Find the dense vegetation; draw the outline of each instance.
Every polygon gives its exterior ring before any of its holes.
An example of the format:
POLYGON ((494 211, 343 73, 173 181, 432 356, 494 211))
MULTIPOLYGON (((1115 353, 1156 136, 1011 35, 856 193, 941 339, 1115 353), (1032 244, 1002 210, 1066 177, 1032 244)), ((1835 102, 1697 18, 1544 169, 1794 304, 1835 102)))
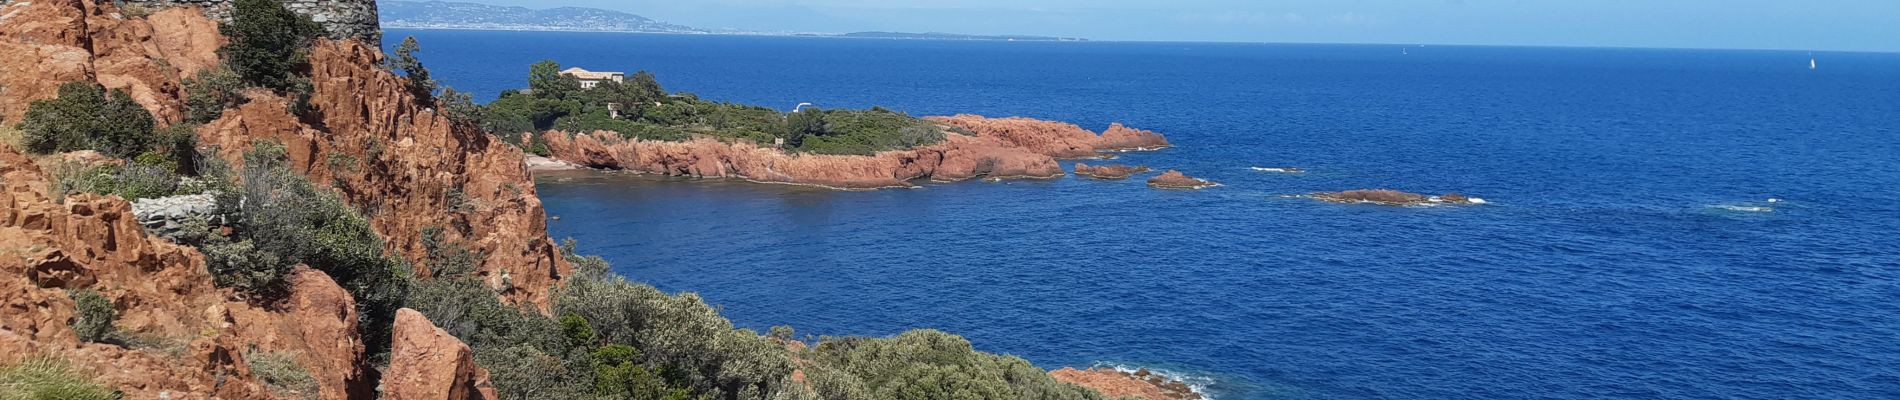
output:
MULTIPOLYGON (((947 131, 941 125, 878 107, 867 110, 822 110, 810 107, 788 114, 764 107, 707 101, 689 93, 667 94, 651 73, 642 71, 629 76, 624 83, 604 82, 585 90, 574 77, 560 74, 561 65, 549 60, 532 65, 528 77, 529 91, 508 91, 482 109, 476 124, 519 144, 520 133, 553 129, 571 132, 612 131, 629 138, 676 141, 699 137, 746 141, 769 146, 782 139, 786 149, 821 154, 851 154, 866 155, 885 150, 903 149, 940 142, 947 131)), ((533 152, 540 152, 535 143, 520 143, 533 152)))
POLYGON ((88 82, 69 82, 59 86, 57 98, 30 103, 23 125, 25 151, 41 154, 86 150, 96 150, 115 157, 130 158, 150 150, 157 140, 153 134, 156 124, 151 114, 121 90, 107 91, 98 85, 88 82))
POLYGON ((299 72, 307 69, 308 46, 323 32, 321 26, 287 9, 278 0, 238 0, 233 3, 232 22, 221 27, 221 31, 231 41, 219 52, 224 56, 227 66, 248 85, 286 91, 294 91, 309 84, 307 78, 299 77, 299 72))

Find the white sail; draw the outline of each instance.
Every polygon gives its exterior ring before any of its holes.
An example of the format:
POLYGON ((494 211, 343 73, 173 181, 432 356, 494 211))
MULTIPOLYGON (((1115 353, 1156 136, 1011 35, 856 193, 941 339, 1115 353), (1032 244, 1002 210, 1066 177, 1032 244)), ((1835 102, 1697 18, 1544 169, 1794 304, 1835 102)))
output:
POLYGON ((1810 63, 1810 70, 1817 70, 1818 68, 1818 64, 1816 60, 1817 59, 1811 58, 1810 63))

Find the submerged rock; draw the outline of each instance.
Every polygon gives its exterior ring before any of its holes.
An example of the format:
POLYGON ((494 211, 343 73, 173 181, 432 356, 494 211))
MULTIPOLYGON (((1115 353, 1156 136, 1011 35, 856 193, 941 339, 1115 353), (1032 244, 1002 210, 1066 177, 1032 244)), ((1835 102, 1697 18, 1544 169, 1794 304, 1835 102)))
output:
POLYGON ((1431 196, 1422 194, 1383 189, 1374 190, 1350 190, 1338 192, 1326 192, 1311 194, 1312 198, 1324 201, 1340 203, 1363 203, 1398 206, 1436 205, 1440 204, 1459 205, 1486 204, 1486 200, 1471 197, 1456 193, 1449 193, 1438 196, 1431 196))
POLYGON ((1125 179, 1137 173, 1149 172, 1151 170, 1146 166, 1111 165, 1097 166, 1093 166, 1083 163, 1076 163, 1074 167, 1076 175, 1084 176, 1095 179, 1108 180, 1116 180, 1125 179))
POLYGON ((1059 381, 1093 389, 1110 398, 1135 398, 1149 400, 1199 400, 1205 397, 1185 383, 1156 374, 1146 369, 1141 369, 1134 372, 1126 372, 1109 368, 1095 368, 1084 370, 1064 368, 1049 373, 1059 381))
POLYGON ((1219 185, 1213 182, 1202 179, 1190 177, 1178 171, 1170 170, 1149 180, 1148 184, 1153 187, 1167 189, 1201 189, 1219 185))

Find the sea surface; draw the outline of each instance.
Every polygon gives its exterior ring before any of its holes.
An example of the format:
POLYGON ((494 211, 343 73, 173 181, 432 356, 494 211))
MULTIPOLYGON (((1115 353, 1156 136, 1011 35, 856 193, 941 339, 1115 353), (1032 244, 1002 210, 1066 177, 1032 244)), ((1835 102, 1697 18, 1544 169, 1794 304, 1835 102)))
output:
POLYGON ((810 335, 890 335, 918 327, 966 335, 981 350, 1019 355, 1045 368, 1103 366, 1159 368, 1192 379, 1217 399, 1681 398, 1768 399, 1900 399, 1900 54, 1814 53, 1820 69, 1809 71, 1809 52, 1362 45, 976 42, 618 34, 391 30, 387 37, 418 36, 435 77, 484 100, 523 83, 530 63, 546 58, 594 70, 653 71, 667 87, 712 99, 788 108, 805 101, 829 108, 882 106, 919 115, 967 113, 1063 120, 1098 131, 1114 121, 1165 133, 1177 148, 1125 155, 1119 162, 1173 168, 1225 184, 1203 191, 1158 191, 1130 181, 1061 180, 932 184, 913 190, 838 192, 798 187, 587 172, 542 176, 539 186, 556 237, 581 237, 580 250, 609 258, 619 273, 667 290, 699 292, 739 325, 759 330, 784 323, 810 335), (1464 193, 1491 201, 1486 206, 1406 208, 1329 204, 1296 197, 1305 193, 1359 188, 1464 193), (1299 167, 1305 174, 1260 173, 1252 167, 1299 167))

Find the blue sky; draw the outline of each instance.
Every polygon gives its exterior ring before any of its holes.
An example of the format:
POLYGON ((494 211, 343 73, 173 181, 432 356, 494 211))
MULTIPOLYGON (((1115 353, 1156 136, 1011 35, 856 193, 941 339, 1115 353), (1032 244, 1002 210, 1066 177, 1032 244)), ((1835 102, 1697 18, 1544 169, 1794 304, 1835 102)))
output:
POLYGON ((1104 0, 462 0, 539 8, 571 5, 624 11, 676 23, 701 27, 828 32, 881 30, 892 31, 1073 36, 1105 40, 1470 44, 1883 51, 1900 51, 1900 0, 1267 0, 1259 1, 1183 0, 1159 1, 1104 0))

